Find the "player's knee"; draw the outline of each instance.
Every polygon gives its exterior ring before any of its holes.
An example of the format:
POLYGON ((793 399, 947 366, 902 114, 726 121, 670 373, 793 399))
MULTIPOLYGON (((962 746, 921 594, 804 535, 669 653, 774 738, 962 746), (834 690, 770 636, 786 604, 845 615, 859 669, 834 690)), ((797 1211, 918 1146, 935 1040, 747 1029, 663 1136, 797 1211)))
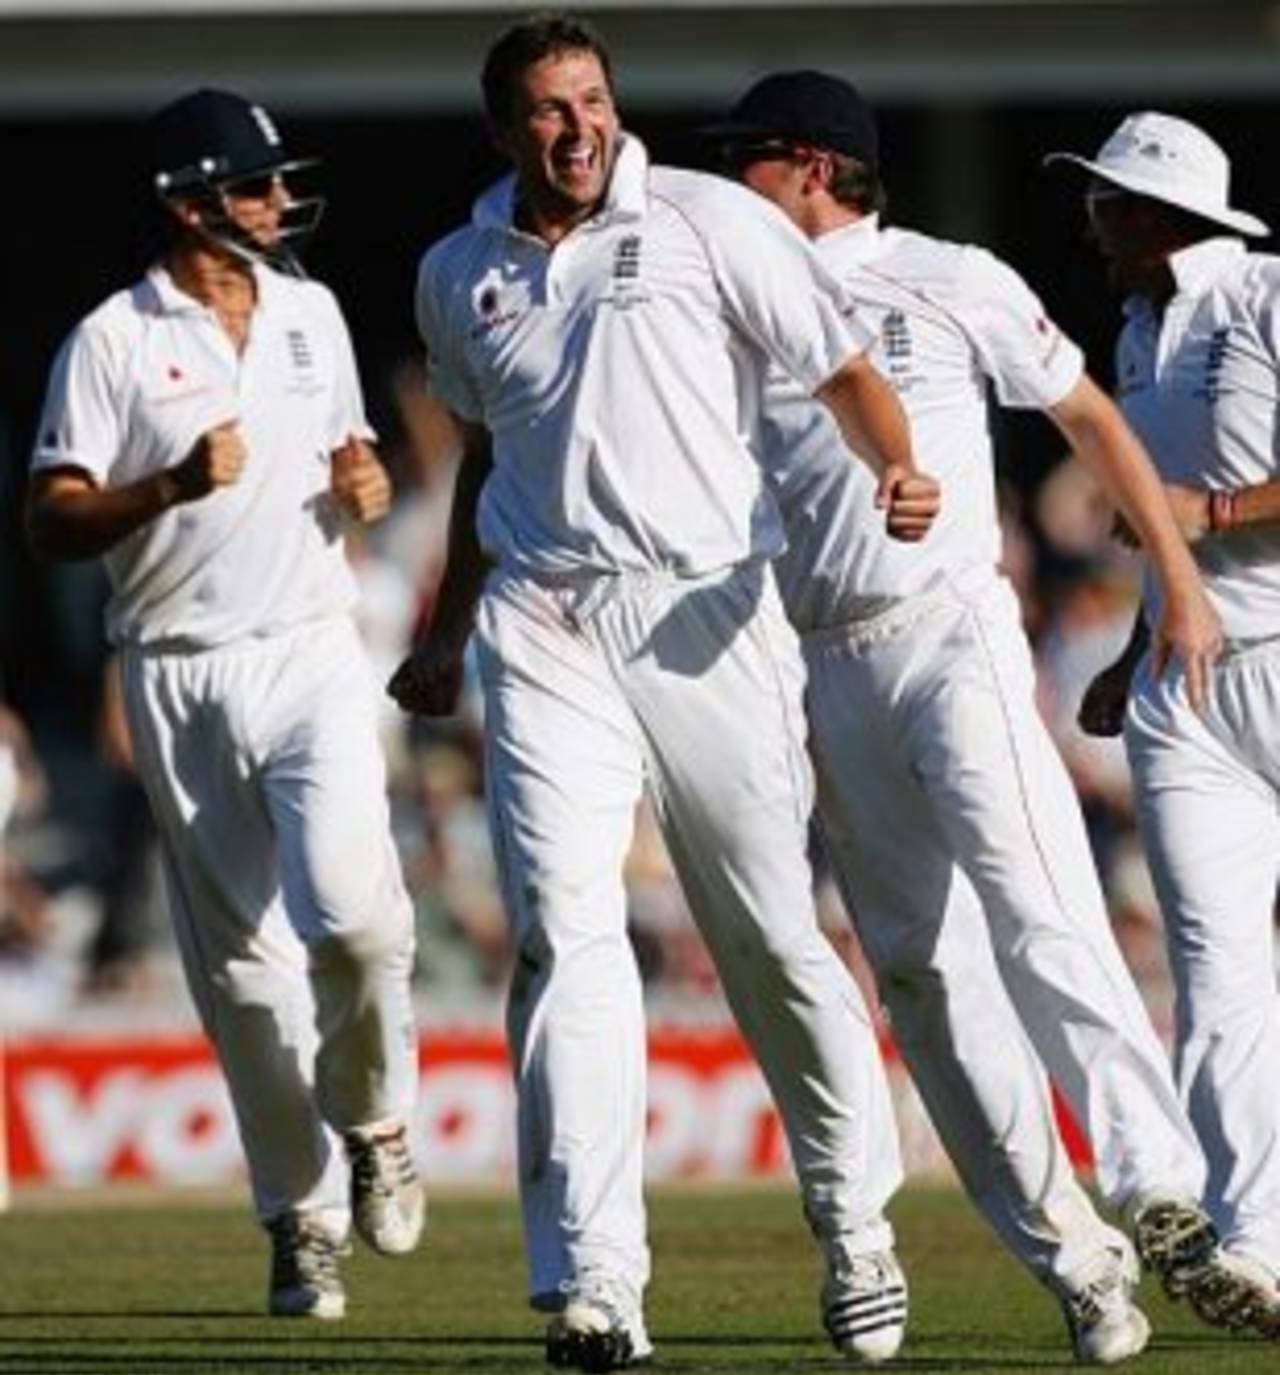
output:
POLYGON ((387 912, 363 920, 347 921, 327 927, 309 946, 313 966, 358 969, 412 960, 412 926, 397 912, 387 912))
POLYGON ((908 958, 900 958, 876 969, 877 982, 882 998, 888 1006, 911 1008, 930 1005, 947 997, 947 986, 940 970, 927 961, 908 958))

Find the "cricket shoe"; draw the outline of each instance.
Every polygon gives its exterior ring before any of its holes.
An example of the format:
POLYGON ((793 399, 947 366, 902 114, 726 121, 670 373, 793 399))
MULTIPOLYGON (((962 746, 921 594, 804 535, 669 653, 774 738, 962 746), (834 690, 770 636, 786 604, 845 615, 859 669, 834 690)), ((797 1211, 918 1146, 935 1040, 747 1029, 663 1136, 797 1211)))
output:
POLYGON ((346 1298, 339 1270, 339 1257, 349 1253, 349 1246, 337 1240, 313 1218, 291 1211, 266 1223, 272 1248, 268 1310, 272 1316, 305 1317, 337 1321, 345 1316, 346 1298))
POLYGON ((821 1291, 822 1322, 837 1350, 849 1360, 876 1365, 896 1356, 905 1335, 908 1297, 905 1277, 891 1249, 862 1254, 851 1254, 839 1239, 823 1242, 828 1270, 821 1291))
POLYGON ((1145 1315, 1131 1300, 1139 1279, 1139 1269, 1136 1257, 1127 1242, 1122 1246, 1110 1247, 1074 1277, 1068 1290, 1060 1299, 1074 1354, 1078 1361, 1106 1365, 1115 1364, 1139 1353, 1144 1349, 1150 1336, 1150 1325, 1145 1315))
POLYGON ((1170 1298, 1177 1299, 1187 1294, 1196 1280, 1220 1256, 1217 1232, 1207 1213, 1194 1201, 1174 1196, 1145 1194, 1135 1200, 1127 1209, 1132 1239, 1143 1267, 1156 1273, 1170 1298))
POLYGON ((1238 1331, 1251 1328, 1271 1340, 1280 1339, 1280 1277, 1265 1264, 1247 1256, 1219 1249, 1213 1258, 1192 1280, 1187 1292, 1188 1301, 1199 1317, 1212 1326, 1238 1331))
POLYGON ((403 1124, 395 1124, 353 1129, 343 1135, 351 1169, 351 1207, 355 1231, 372 1248, 383 1255, 402 1255, 412 1251, 418 1243, 424 1227, 426 1208, 425 1193, 418 1177, 403 1124))
POLYGON ((546 1361, 551 1366, 577 1369, 587 1372, 605 1372, 646 1362, 652 1357, 653 1348, 646 1331, 639 1299, 625 1281, 600 1271, 589 1270, 565 1288, 563 1309, 551 1319, 546 1332, 546 1361))

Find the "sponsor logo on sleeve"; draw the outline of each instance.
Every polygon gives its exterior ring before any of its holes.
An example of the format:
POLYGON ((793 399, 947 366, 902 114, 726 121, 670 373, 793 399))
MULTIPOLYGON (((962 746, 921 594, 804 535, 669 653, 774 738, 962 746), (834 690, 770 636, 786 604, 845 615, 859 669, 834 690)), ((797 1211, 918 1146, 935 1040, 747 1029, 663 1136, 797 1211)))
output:
POLYGON ((1214 330, 1209 339, 1205 353, 1202 382, 1195 388, 1194 394, 1212 405, 1225 396, 1232 394, 1236 389, 1224 380, 1229 349, 1230 330, 1224 326, 1214 330))

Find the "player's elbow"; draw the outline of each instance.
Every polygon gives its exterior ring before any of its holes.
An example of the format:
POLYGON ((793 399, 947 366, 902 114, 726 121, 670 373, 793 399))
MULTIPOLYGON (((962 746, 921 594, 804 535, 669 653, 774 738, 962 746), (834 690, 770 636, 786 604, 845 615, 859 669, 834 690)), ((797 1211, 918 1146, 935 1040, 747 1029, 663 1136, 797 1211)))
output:
POLYGON ((91 547, 80 537, 73 523, 67 520, 57 508, 48 502, 28 501, 24 514, 24 527, 28 548, 37 559, 54 562, 89 561, 101 551, 91 547))
POLYGON ((51 516, 43 503, 28 500, 24 512, 24 529, 28 548, 37 559, 51 561, 66 557, 61 553, 62 543, 58 538, 57 523, 51 516))

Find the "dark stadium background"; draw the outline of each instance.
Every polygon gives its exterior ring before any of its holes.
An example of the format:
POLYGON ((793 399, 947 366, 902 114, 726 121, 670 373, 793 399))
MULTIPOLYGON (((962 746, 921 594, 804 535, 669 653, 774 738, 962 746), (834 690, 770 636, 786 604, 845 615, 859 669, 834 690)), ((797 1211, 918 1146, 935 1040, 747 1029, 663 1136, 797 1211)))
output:
MULTIPOLYGON (((0 640, 5 690, 44 744, 90 729, 101 649, 61 616, 67 580, 97 576, 89 569, 51 574, 26 556, 20 525, 21 490, 47 370, 61 337, 81 315, 144 268, 154 223, 150 191, 139 160, 141 118, 0 119, 0 170, 5 186, 0 249, 0 640)), ((1261 101, 1184 103, 1138 89, 1122 104, 880 104, 891 219, 947 237, 977 238, 1019 267, 1040 292, 1050 310, 1085 348, 1096 374, 1106 380, 1118 312, 1100 265, 1082 241, 1083 223, 1074 179, 1039 167, 1043 152, 1057 147, 1092 152, 1126 110, 1151 106, 1203 121, 1233 154, 1234 202, 1280 223, 1280 189, 1273 172, 1274 104, 1261 101)), ((396 424, 387 382, 392 367, 417 349, 411 314, 412 275, 422 247, 466 216, 473 196, 501 167, 475 114, 299 115, 266 94, 293 147, 322 156, 329 212, 307 256, 310 269, 336 289, 352 327, 372 417, 385 436, 396 424)), ((625 51, 617 53, 625 119, 661 160, 698 165, 701 151, 690 130, 720 111, 714 107, 657 110, 626 101, 625 51)), ((1061 445, 1039 417, 1005 417, 1000 428, 1002 470, 1020 487, 1029 490, 1061 455, 1061 445)), ((1052 575, 1054 554, 1045 550, 1046 570, 1052 575)))

